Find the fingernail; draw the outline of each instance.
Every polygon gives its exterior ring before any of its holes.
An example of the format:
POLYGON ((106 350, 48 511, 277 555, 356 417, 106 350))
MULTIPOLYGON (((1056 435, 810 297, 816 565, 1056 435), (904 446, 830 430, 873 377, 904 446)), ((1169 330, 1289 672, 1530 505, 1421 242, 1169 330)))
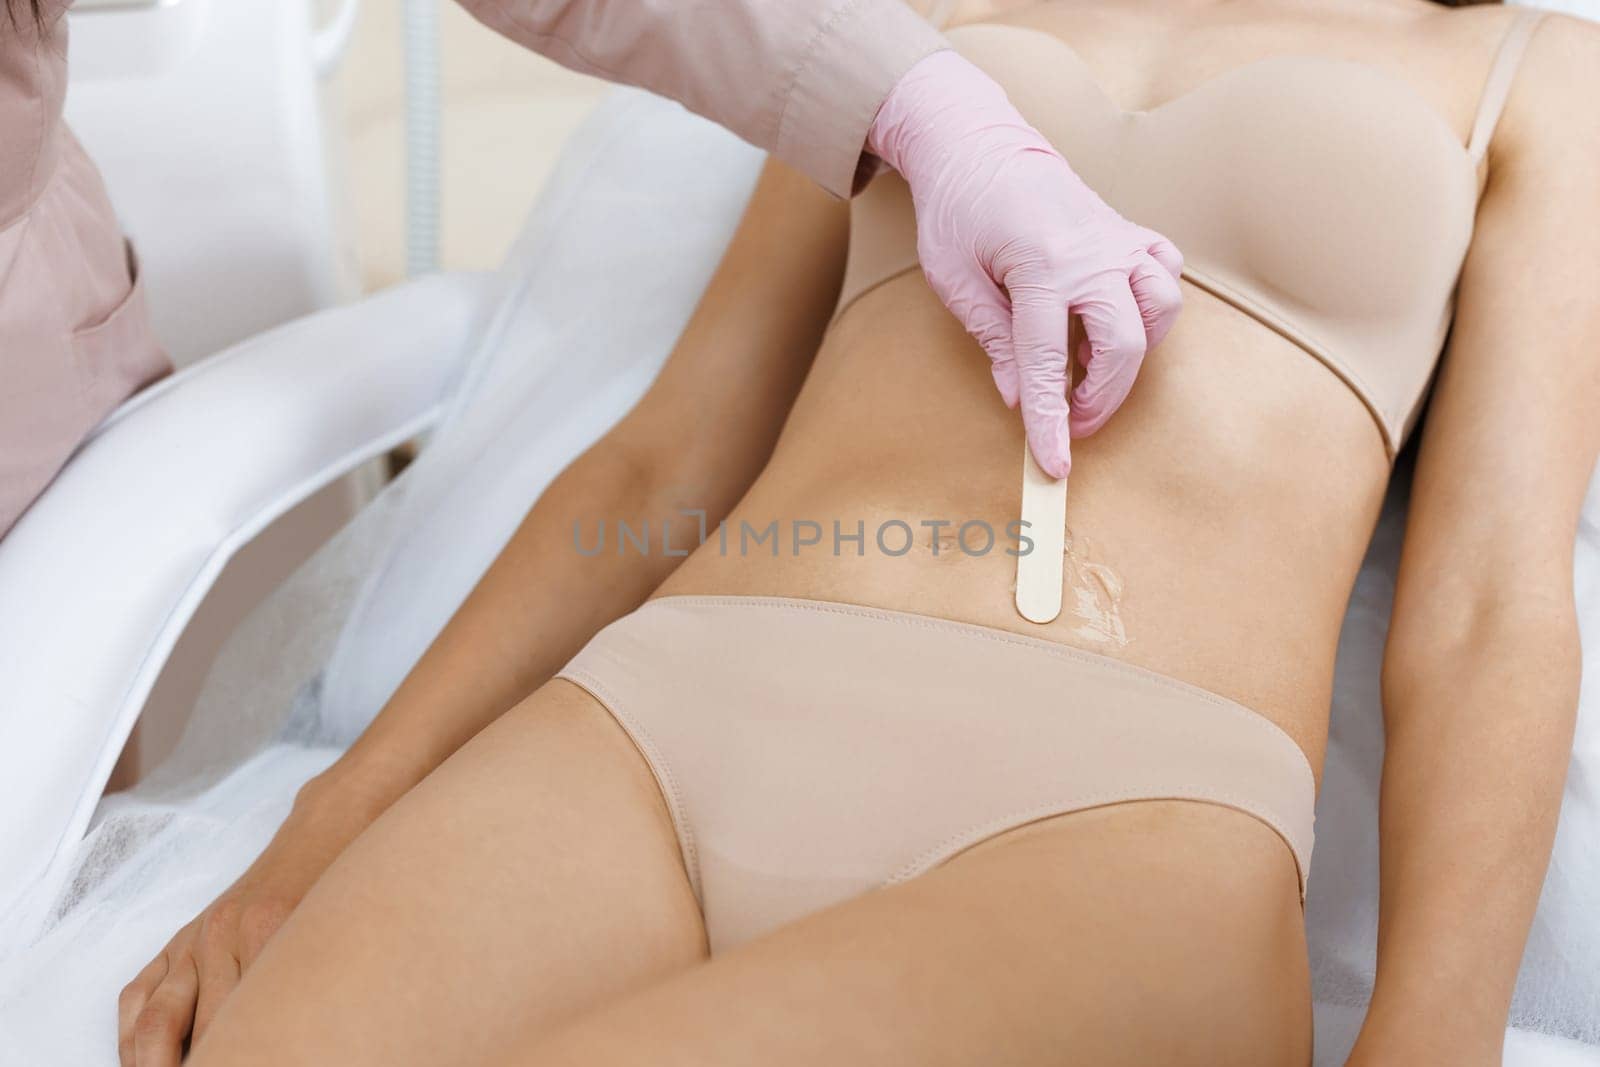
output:
POLYGON ((1040 468, 1055 479, 1065 478, 1070 467, 1070 453, 1058 444, 1046 445, 1046 455, 1040 462, 1040 468))

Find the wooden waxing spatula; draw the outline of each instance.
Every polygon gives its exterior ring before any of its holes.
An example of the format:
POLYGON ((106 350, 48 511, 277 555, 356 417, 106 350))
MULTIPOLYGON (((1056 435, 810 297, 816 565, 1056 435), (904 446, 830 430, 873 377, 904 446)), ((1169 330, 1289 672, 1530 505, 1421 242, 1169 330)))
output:
MULTIPOLYGON (((1062 608, 1066 521, 1067 479, 1053 479, 1037 464, 1024 438, 1021 513, 1025 531, 1034 544, 1031 551, 1017 557, 1015 604, 1022 617, 1036 624, 1049 623, 1059 616, 1062 608)), ((1077 350, 1081 329, 1076 315, 1069 317, 1068 342, 1069 376, 1068 393, 1075 380, 1073 355, 1077 350)))

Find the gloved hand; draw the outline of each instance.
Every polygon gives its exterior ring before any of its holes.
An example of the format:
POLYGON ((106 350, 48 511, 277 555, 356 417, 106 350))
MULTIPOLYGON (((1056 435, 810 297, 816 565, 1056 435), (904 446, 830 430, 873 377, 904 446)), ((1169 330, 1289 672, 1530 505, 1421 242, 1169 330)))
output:
POLYGON ((1010 408, 1020 404, 1029 445, 1039 465, 1054 477, 1065 477, 1070 467, 1070 438, 1097 431, 1126 398, 1147 350, 1159 344, 1181 311, 1181 255, 1165 237, 1123 219, 1082 182, 1063 158, 1012 106, 1001 87, 961 55, 949 50, 932 53, 912 67, 888 96, 869 131, 868 149, 907 179, 917 215, 919 258, 932 288, 988 353, 1000 393, 1010 408), (1078 357, 1087 370, 1068 403, 1068 313, 1079 315, 1085 335, 1078 357))

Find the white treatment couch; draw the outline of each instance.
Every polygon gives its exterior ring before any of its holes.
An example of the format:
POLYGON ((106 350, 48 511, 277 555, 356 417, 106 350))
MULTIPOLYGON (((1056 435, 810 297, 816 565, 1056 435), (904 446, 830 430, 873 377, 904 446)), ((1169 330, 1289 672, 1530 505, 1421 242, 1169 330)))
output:
MULTIPOLYGON (((289 324, 192 367, 131 402, 104 425, 0 548, 0 1063, 113 1065, 116 992, 168 937, 236 875, 271 834, 299 783, 322 766, 371 719, 548 482, 640 396, 687 319, 734 226, 761 158, 726 134, 642 93, 617 92, 578 135, 504 269, 490 276, 437 276, 289 324), (260 607, 230 639, 201 694, 189 729, 169 763, 131 793, 102 798, 105 781, 164 661, 226 561, 275 517, 365 459, 430 428, 430 443, 407 472, 260 607)), ((1338 1064, 1358 1022, 1363 966, 1370 966, 1373 671, 1396 519, 1387 517, 1347 629, 1308 921, 1326 962, 1319 974, 1319 1064, 1338 1064)), ((1591 1036, 1600 1028, 1600 1007, 1584 1015, 1600 959, 1554 971, 1530 949, 1530 966, 1572 976, 1580 1003, 1520 1002, 1519 1027, 1507 1032, 1507 1063, 1520 1067, 1600 1064, 1600 1049, 1556 1034, 1591 1036)), ((1580 880, 1548 892, 1540 952, 1600 944, 1596 888, 1580 880)), ((1590 665, 1600 616, 1600 499, 1591 498, 1584 592, 1590 665)), ((1600 849, 1592 801, 1568 802, 1567 855, 1600 849)), ((1576 778, 1600 770, 1590 713, 1589 761, 1575 763, 1576 778)), ((1558 856, 1558 872, 1594 872, 1558 856)))

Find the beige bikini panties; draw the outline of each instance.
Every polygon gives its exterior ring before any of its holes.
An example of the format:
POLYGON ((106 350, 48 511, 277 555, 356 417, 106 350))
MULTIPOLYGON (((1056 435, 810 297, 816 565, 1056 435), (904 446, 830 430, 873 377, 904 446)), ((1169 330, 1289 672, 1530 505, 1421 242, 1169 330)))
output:
POLYGON ((1280 836, 1303 884, 1312 854, 1313 771, 1295 742, 1268 720, 1213 693, 1104 656, 1002 631, 893 611, 799 599, 673 596, 655 599, 601 631, 559 675, 587 690, 610 711, 649 762, 671 815, 714 952, 874 888, 913 878, 978 843, 1032 821, 1097 807, 1159 798, 1222 805, 1252 816, 1280 836))

